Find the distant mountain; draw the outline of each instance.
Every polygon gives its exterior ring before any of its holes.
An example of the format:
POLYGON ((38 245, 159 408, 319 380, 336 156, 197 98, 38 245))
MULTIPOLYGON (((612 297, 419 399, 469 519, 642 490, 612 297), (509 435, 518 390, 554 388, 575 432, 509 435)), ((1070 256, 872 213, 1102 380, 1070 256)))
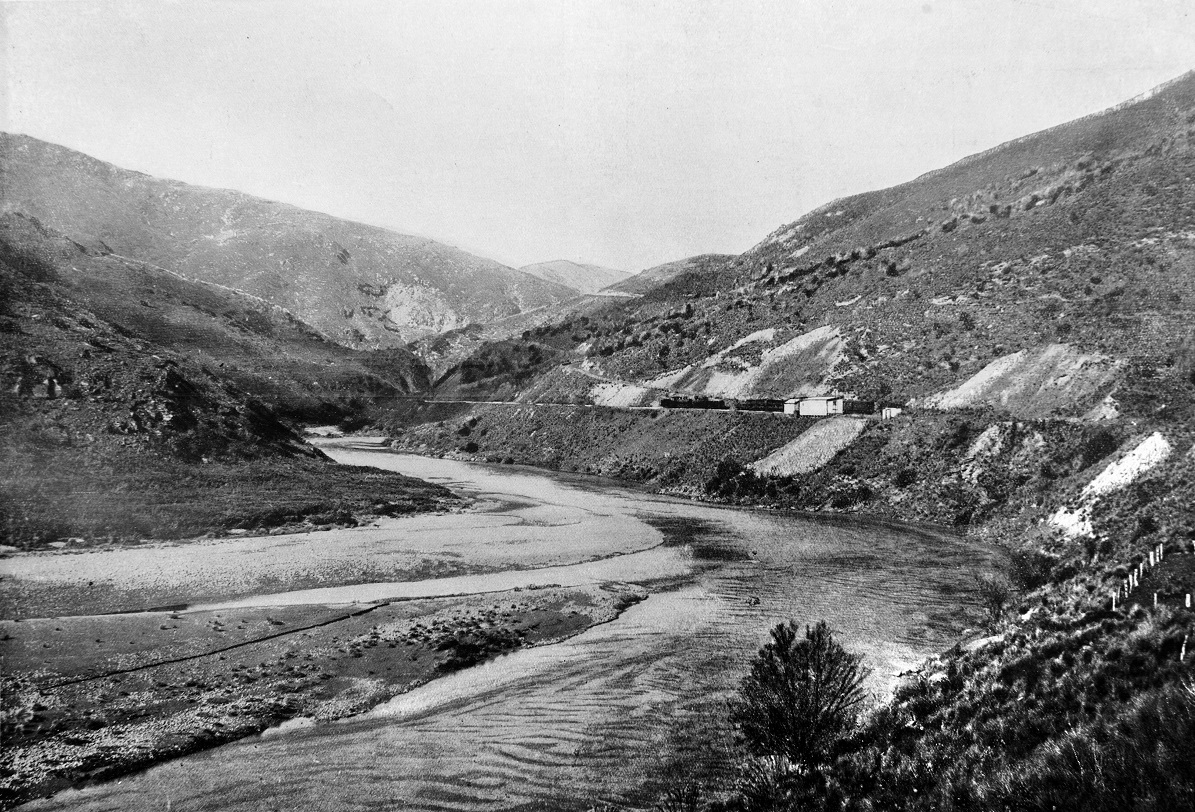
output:
POLYGON ((114 255, 151 263, 187 277, 240 290, 285 308, 333 340, 353 347, 392 347, 420 337, 545 306, 575 295, 575 290, 425 238, 405 235, 237 192, 199 187, 125 170, 83 154, 22 135, 0 134, 0 210, 33 216, 45 226, 84 243, 99 243, 114 255))
POLYGON ((519 270, 544 280, 571 288, 581 293, 591 294, 625 279, 631 275, 627 272, 588 264, 575 263, 565 259, 522 266, 519 270))
MULTIPOLYGON (((97 243, 84 244, 49 229, 30 216, 9 212, 0 215, 0 261, 53 293, 62 311, 84 311, 88 316, 66 318, 70 328, 55 334, 38 350, 67 368, 83 346, 84 354, 107 357, 110 350, 91 341, 99 335, 85 324, 102 322, 122 337, 122 343, 146 356, 179 357, 207 370, 204 375, 224 381, 271 406, 281 415, 297 420, 335 422, 350 412, 356 402, 424 391, 430 384, 428 369, 404 347, 373 351, 354 350, 331 341, 284 309, 256 297, 209 283, 189 280, 150 264, 113 256, 97 243)), ((18 323, 0 318, 0 332, 19 333, 18 323)), ((17 308, 20 288, 12 289, 9 305, 17 308)), ((46 317, 57 323, 63 321, 58 310, 46 317)))
MULTIPOLYGON (((438 508, 447 491, 425 482, 334 464, 295 433, 292 421, 339 421, 367 403, 427 386, 427 369, 404 348, 363 352, 333 343, 280 307, 217 285, 187 280, 149 265, 107 254, 101 246, 73 241, 23 214, 0 213, 0 464, 0 545, 27 549, 197 537, 202 533, 357 522, 357 518, 438 508)), ((13 606, 12 592, 0 598, 13 606)))
POLYGON ((610 292, 641 294, 661 286, 686 273, 698 273, 724 265, 734 259, 734 255, 704 254, 655 266, 608 286, 603 290, 610 292))

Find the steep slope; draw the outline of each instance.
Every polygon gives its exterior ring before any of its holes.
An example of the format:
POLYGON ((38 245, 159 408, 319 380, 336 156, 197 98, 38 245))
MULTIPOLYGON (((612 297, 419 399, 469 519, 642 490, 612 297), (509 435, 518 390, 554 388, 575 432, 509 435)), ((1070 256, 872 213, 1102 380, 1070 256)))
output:
POLYGON ((591 294, 625 279, 629 277, 629 273, 596 265, 576 263, 566 260, 556 260, 523 266, 518 270, 552 283, 568 287, 580 293, 591 294))
POLYGON ((636 294, 643 294, 687 273, 701 273, 728 263, 734 259, 734 255, 704 254, 655 266, 640 272, 630 277, 607 286, 606 291, 636 294))
POLYGON ((641 297, 534 330, 528 341, 572 339, 571 348, 595 372, 606 377, 712 395, 728 392, 724 373, 751 379, 750 393, 759 397, 835 390, 867 399, 959 406, 958 398, 929 396, 955 389, 993 363, 1021 352, 1040 379, 1031 398, 1020 374, 1002 375, 1000 364, 988 370, 982 401, 1024 417, 1087 414, 1111 396, 1110 408, 1150 413, 1149 400, 1176 409, 1167 387, 1183 385, 1184 368, 1177 365, 1195 307, 1195 187, 1188 180, 1195 169, 1195 74, 1188 74, 1133 102, 995 148, 897 187, 838 200, 782 227, 744 255, 699 273, 684 273, 641 297), (824 330, 835 331, 843 345, 814 364, 800 358, 777 364, 776 351, 808 341, 824 330), (1041 363, 1030 360, 1054 346, 1041 363))
MULTIPOLYGON (((263 372, 223 374, 216 356, 171 348, 167 343, 142 337, 169 327, 161 317, 130 318, 137 307, 155 308, 147 297, 122 310, 101 294, 93 311, 73 295, 108 276, 115 285, 122 269, 66 239, 42 232, 34 250, 14 250, 14 230, 37 231, 36 224, 8 214, 0 243, 0 415, 0 544, 3 550, 89 545, 155 538, 186 538, 209 532, 271 528, 287 524, 352 523, 358 515, 394 514, 446 505, 451 495, 442 488, 410 478, 336 466, 301 440, 271 408, 236 383, 264 378, 263 372)), ((253 315, 252 338, 239 346, 251 350, 262 330, 273 329, 268 312, 242 305, 229 318, 253 315)), ((236 342, 235 331, 196 322, 178 329, 236 342)), ((191 282, 170 292, 209 302, 191 282)), ((131 268, 128 275, 149 287, 150 275, 131 268)), ((283 322, 277 332, 310 330, 283 322)), ((221 306, 236 307, 229 293, 221 306)))
MULTIPOLYGON (((870 400, 908 405, 910 418, 888 423, 872 422, 779 501, 801 507, 878 511, 969 527, 1008 513, 1043 522, 1040 494, 1077 469, 1078 445, 1103 446, 1150 427, 1183 432, 1195 413, 1195 184, 1195 72, 1126 104, 1007 144, 897 187, 840 200, 783 226, 743 256, 696 273, 684 273, 634 299, 617 302, 481 347, 441 381, 482 401, 487 394, 568 403, 621 403, 620 394, 668 391, 734 398, 779 398, 837 391, 870 400), (982 472, 962 453, 987 432, 1012 432, 993 468, 982 472), (1033 421, 1037 427, 1026 435, 1019 421, 1033 421)), ((680 466, 643 466, 635 476, 662 488, 705 489, 709 457, 697 449, 680 466)), ((488 432, 476 453, 493 457, 524 428, 482 408, 488 432)), ((763 497, 775 476, 734 477, 706 492, 751 500, 763 497)), ((561 432, 547 420, 532 442, 566 452, 554 463, 567 468, 592 464, 584 450, 570 452, 561 432)), ((403 440, 449 451, 461 446, 420 427, 403 440)), ((543 458, 520 440, 516 462, 543 458)), ((636 443, 652 424, 635 425, 636 443)), ((732 460, 743 470, 759 458, 732 460)), ((784 443, 761 442, 770 452, 784 443)))
POLYGON ((199 187, 124 170, 74 151, 21 135, 0 134, 0 210, 26 214, 82 243, 104 245, 113 254, 154 264, 187 277, 238 289, 285 308, 333 340, 355 347, 395 347, 412 339, 477 322, 486 322, 571 297, 574 291, 422 237, 404 235, 232 191, 199 187))
POLYGON ((113 326, 129 339, 187 356, 208 367, 219 377, 294 419, 330 422, 343 418, 359 401, 423 391, 429 386, 427 368, 405 348, 365 352, 349 349, 326 339, 288 311, 257 298, 208 283, 190 281, 153 266, 109 255, 101 244, 82 245, 52 231, 33 218, 14 213, 0 214, 0 256, 16 267, 39 267, 52 276, 55 292, 113 326))

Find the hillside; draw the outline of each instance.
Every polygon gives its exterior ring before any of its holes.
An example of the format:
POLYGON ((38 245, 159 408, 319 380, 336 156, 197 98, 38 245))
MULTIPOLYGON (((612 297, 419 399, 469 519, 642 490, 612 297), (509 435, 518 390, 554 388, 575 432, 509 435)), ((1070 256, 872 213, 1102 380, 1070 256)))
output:
POLYGON ((183 276, 236 289, 283 307, 334 341, 356 347, 395 347, 419 337, 478 322, 487 322, 571 297, 575 291, 423 237, 404 235, 232 191, 205 188, 128 171, 71 150, 22 135, 0 134, 0 211, 25 214, 81 243, 101 245, 112 254, 160 266, 183 276))
POLYGON ((836 201, 776 230, 751 250, 727 263, 707 262, 699 273, 682 273, 642 297, 537 328, 525 340, 568 345, 598 374, 630 383, 711 395, 746 388, 755 396, 775 397, 834 390, 868 399, 903 403, 955 389, 974 376, 1011 381, 1006 372, 1023 364, 1039 383, 1013 397, 998 386, 973 384, 974 404, 1004 406, 1020 416, 1085 415, 1111 395, 1118 409, 1126 410, 1146 379, 1182 377, 1172 361, 1184 343, 1195 301, 1190 281, 1195 259, 1195 201, 1188 178, 1195 158, 1195 75, 1187 75, 1141 100, 1003 145, 900 186, 836 201), (836 343, 819 354, 797 351, 831 334, 836 343))
POLYGON ((340 419, 366 400, 426 385, 426 370, 405 351, 366 355, 329 342, 285 311, 245 295, 185 280, 73 241, 22 215, 0 215, 0 373, 5 381, 0 396, 0 459, 0 545, 28 549, 192 537, 206 533, 355 523, 358 517, 433 509, 452 502, 447 490, 409 478, 336 466, 303 441, 283 419, 340 419))
POLYGON ((627 278, 607 286, 606 291, 636 294, 643 294, 687 273, 700 273, 725 264, 736 258, 732 255, 706 254, 654 266, 627 278))
POLYGON ((429 385, 427 368, 405 348, 363 353, 332 342, 286 310, 254 297, 209 283, 191 281, 153 266, 111 255, 102 244, 83 245, 49 229, 35 219, 11 213, 0 215, 0 255, 16 267, 39 267, 52 276, 56 292, 114 326, 128 338, 193 358, 227 381, 295 420, 334 422, 348 415, 361 400, 424 391, 429 385))
POLYGON ((1188 809, 1195 794, 1190 758, 1195 721, 1189 648, 1195 635, 1192 501, 1195 497, 1195 184, 1195 72, 1111 110, 1014 141, 896 187, 837 200, 779 228, 747 253, 701 274, 685 273, 642 295, 485 345, 442 381, 521 399, 520 404, 426 409, 378 418, 392 430, 395 448, 624 477, 663 491, 732 503, 816 511, 857 512, 952 526, 1007 550, 1005 572, 975 574, 989 620, 959 645, 906 677, 893 698, 860 720, 809 775, 784 775, 759 760, 737 755, 742 783, 660 781, 691 809, 772 809, 778 797, 798 808, 912 810, 1188 809), (744 412, 626 408, 664 391, 751 398, 834 392, 908 407, 897 419, 797 418, 744 412))
POLYGON ((583 294, 591 294, 626 279, 631 275, 626 272, 590 264, 575 263, 567 260, 557 260, 523 266, 518 270, 552 283, 564 286, 583 294))
MULTIPOLYGON (((1062 481, 1082 470, 1075 449, 1092 443, 1108 453, 1152 426, 1183 440, 1195 411, 1195 339, 1189 322, 1195 303, 1195 160, 1195 74, 1188 74, 1135 101, 1007 144, 897 187, 838 200, 782 227, 742 256, 674 277, 634 299, 617 301, 483 345, 437 378, 444 391, 488 398, 610 406, 644 404, 666 392, 738 398, 777 398, 835 392, 908 407, 914 418, 888 423, 872 420, 813 470, 803 471, 798 494, 764 457, 787 443, 786 432, 755 439, 760 456, 730 458, 737 471, 759 471, 725 486, 709 479, 715 445, 636 467, 634 478, 661 488, 755 500, 765 496, 798 508, 862 510, 978 528, 1000 517, 1038 523, 1048 518, 1042 491, 1063 492, 1062 481), (1012 430, 990 470, 975 462, 974 442, 1012 430)), ((612 474, 619 468, 572 444, 548 417, 532 428, 499 407, 473 410, 486 434, 469 438, 480 456, 612 474)), ((419 424, 404 432, 402 444, 460 453, 468 443, 419 424)), ((603 442, 617 449, 622 434, 641 447, 653 424, 636 420, 633 428, 611 418, 603 442)), ((659 456, 673 447, 661 433, 659 456)))

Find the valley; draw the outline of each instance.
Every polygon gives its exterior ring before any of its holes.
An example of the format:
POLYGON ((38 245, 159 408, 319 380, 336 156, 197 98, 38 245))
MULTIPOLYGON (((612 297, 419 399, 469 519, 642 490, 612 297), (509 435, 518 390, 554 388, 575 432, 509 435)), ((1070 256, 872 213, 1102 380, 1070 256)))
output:
POLYGON ((1129 102, 998 146, 897 186, 835 200, 781 226, 742 254, 701 254, 632 273, 563 259, 515 268, 440 243, 240 194, 149 177, 25 135, 0 135, 0 581, 3 738, 0 804, 35 809, 330 807, 471 809, 900 810, 1185 808, 1194 797, 1191 637, 1195 627, 1195 331, 1195 72, 1129 102), (868 669, 866 703, 811 766, 744 749, 725 710, 771 626, 790 619, 803 626, 825 620, 868 669), (784 402, 832 396, 859 405, 857 414, 783 414, 784 402))
MULTIPOLYGON (((875 668, 873 689, 883 692, 924 657, 946 647, 978 617, 968 572, 996 565, 995 551, 934 529, 719 508, 662 498, 606 481, 410 457, 352 442, 323 446, 336 460, 391 469, 450 485, 480 507, 469 514, 391 520, 373 528, 207 543, 221 554, 183 557, 163 547, 138 557, 136 568, 117 560, 67 568, 61 554, 28 560, 13 576, 28 591, 17 605, 37 616, 3 623, 9 688, 29 718, 6 732, 9 801, 67 786, 82 787, 168 758, 170 763, 120 782, 73 790, 27 808, 158 808, 165 796, 187 805, 191 791, 225 807, 250 808, 268 796, 309 800, 330 791, 348 808, 450 792, 454 808, 511 808, 531 800, 579 810, 596 801, 650 799, 655 770, 721 724, 711 709, 724 694, 726 677, 774 617, 831 617, 875 668), (164 609, 93 616, 107 585, 122 582, 173 597, 180 605, 164 609), (356 761, 359 749, 382 746, 393 755, 367 771, 351 796, 322 769, 291 771, 286 764, 309 763, 313 746, 326 766, 356 761), (228 763, 267 758, 290 779, 245 794, 228 763), (337 566, 311 566, 330 545, 336 549, 337 566), (229 577, 235 572, 264 578, 260 585, 229 577), (690 731, 672 729, 678 719, 693 719, 690 731), (227 745, 265 729, 267 736, 227 745), (186 755, 224 744, 212 754, 186 755), (254 594, 268 583, 274 595, 254 594)), ((115 560, 118 550, 93 555, 115 560)))

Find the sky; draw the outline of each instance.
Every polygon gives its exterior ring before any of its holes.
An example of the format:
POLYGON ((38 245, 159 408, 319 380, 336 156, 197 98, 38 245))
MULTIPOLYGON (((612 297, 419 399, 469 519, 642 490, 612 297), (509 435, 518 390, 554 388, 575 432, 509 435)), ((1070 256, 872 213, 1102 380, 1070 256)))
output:
POLYGON ((892 185, 996 144, 1118 103, 1195 67, 1195 4, 1187 0, 683 0, 438 0, 130 2, 0 0, 0 128, 62 144, 124 167, 202 185, 230 188, 449 243, 514 266, 562 258, 633 271, 703 252, 740 253, 776 228, 837 197, 892 185))

